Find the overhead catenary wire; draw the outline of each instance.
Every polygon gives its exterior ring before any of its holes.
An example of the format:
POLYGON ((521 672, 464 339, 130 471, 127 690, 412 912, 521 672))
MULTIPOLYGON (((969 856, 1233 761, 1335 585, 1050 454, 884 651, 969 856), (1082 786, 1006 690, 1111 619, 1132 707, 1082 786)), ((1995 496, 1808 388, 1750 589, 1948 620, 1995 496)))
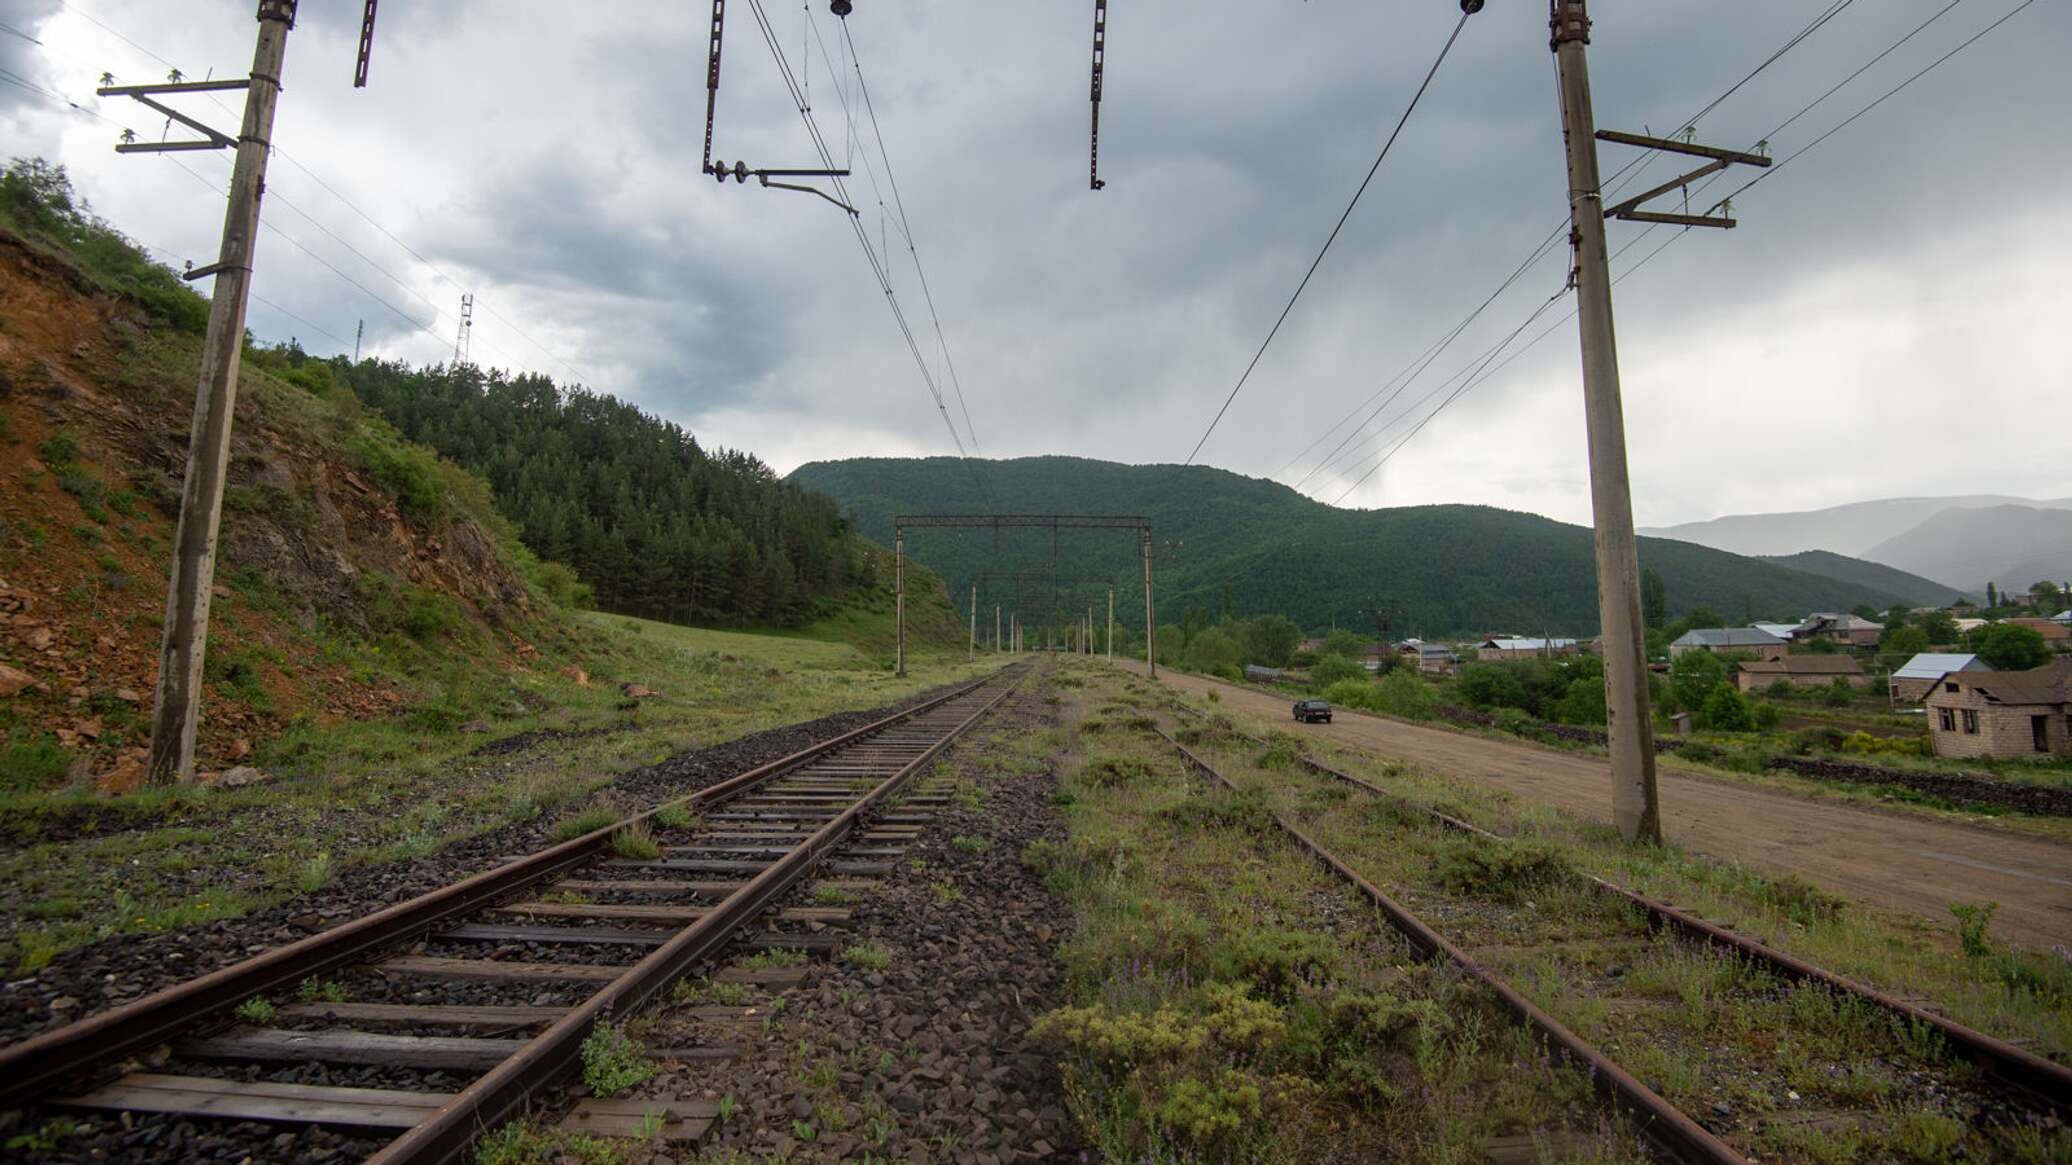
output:
MULTIPOLYGON (((857 214, 845 215, 870 267, 925 385, 948 431, 960 459, 964 461, 981 498, 990 506, 990 496, 982 477, 970 465, 970 456, 950 414, 947 404, 894 291, 888 271, 857 214)), ((836 170, 833 153, 812 113, 761 0, 748 0, 751 13, 778 69, 780 76, 826 170, 836 170)), ((831 174, 828 179, 846 207, 855 205, 841 176, 831 174)))
POLYGON ((1457 40, 1471 13, 1464 7, 1462 14, 1384 144, 1380 152, 1356 190, 1310 266, 1232 390, 1214 416, 1184 463, 1190 466, 1239 394, 1318 269, 1424 96, 1457 40))
MULTIPOLYGON (((1904 79, 1783 160, 1779 165, 1805 155, 1937 68, 1970 47, 2034 4, 2035 0, 2023 0, 1999 18, 1904 79)), ((1575 316, 1573 311, 1493 368, 1467 381, 1392 447, 1350 487, 1339 495, 1336 505, 1374 475, 1413 436, 1441 412, 1575 316)), ((1775 136, 1937 21, 1963 0, 1952 1, 1798 111, 1765 138, 1775 136)), ((1664 241, 1615 277, 1614 284, 1634 274, 1691 231, 1688 227, 1670 234, 1664 241)), ((1712 206, 1716 210, 1777 171, 1774 165, 1712 206)), ((1653 226, 1619 248, 1613 259, 1636 246, 1657 228, 1653 226)), ((1504 341, 1515 338, 1529 320, 1504 341)), ((1535 316, 1549 305, 1543 304, 1535 316)))

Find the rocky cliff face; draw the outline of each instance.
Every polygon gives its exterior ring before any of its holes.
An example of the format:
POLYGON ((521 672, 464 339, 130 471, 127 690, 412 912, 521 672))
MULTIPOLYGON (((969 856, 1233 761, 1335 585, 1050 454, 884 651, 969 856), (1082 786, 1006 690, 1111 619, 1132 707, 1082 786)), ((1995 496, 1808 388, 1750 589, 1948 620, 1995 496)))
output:
MULTIPOLYGON (((60 255, 0 232, 0 770, 0 790, 46 787, 55 779, 126 781, 146 740, 174 519, 177 513, 200 345, 198 338, 167 327, 120 295, 98 290, 60 255)), ((523 628, 542 616, 481 483, 403 442, 292 353, 249 353, 241 380, 231 474, 220 540, 201 750, 204 768, 223 769, 250 754, 254 744, 304 716, 321 721, 386 714, 404 698, 393 678, 365 665, 385 636, 436 637, 471 624, 511 657, 529 654, 523 628)))

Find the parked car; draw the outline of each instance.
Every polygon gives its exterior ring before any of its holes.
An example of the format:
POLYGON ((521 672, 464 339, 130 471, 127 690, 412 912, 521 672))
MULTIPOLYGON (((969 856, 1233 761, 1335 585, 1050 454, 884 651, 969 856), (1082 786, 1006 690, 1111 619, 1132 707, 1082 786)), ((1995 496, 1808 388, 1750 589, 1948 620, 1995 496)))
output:
POLYGON ((1293 706, 1293 717, 1295 721, 1308 723, 1315 722, 1330 723, 1332 719, 1332 709, 1330 704, 1322 700, 1310 699, 1296 702, 1293 706))

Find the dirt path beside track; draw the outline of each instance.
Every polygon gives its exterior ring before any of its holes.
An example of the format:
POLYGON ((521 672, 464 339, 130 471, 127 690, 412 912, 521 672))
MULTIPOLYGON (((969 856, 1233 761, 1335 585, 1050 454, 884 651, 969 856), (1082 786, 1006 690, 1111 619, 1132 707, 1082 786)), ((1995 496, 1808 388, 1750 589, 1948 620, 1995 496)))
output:
MULTIPOLYGON (((1687 849, 1769 870, 1794 872, 1832 892, 1916 915, 1940 931, 1951 928, 1950 903, 1999 901, 1992 932, 1999 939, 2040 949, 2072 944, 2072 847, 2037 838, 1814 798, 1663 766, 1659 770, 1665 837, 1687 849)), ((1609 821, 1610 781, 1605 758, 1348 713, 1327 724, 1300 728, 1435 772, 1501 789, 1556 806, 1590 820, 1609 821)), ((1160 679, 1191 695, 1214 690, 1226 706, 1274 719, 1287 719, 1289 701, 1238 686, 1185 674, 1161 672, 1160 679)))

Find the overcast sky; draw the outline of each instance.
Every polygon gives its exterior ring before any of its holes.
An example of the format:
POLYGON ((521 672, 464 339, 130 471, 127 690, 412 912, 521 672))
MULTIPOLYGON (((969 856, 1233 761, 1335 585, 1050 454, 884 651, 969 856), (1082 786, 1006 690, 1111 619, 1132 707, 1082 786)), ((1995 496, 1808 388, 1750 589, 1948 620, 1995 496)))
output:
MULTIPOLYGON (((347 350, 362 319, 368 352, 422 363, 450 358, 461 290, 476 294, 476 362, 578 378, 785 469, 822 457, 949 454, 953 445, 843 213, 819 198, 700 177, 708 9, 703 3, 570 5, 539 0, 392 0, 382 8, 369 89, 350 88, 359 3, 305 0, 288 52, 270 192, 250 326, 324 355, 347 350)), ((1134 462, 1182 461, 1240 374, 1459 16, 1450 0, 1112 0, 1099 193, 1087 190, 1089 4, 859 0, 849 24, 980 448, 988 457, 1065 453, 1134 462)), ((1739 230, 1687 232, 1616 289, 1636 511, 1643 525, 1931 493, 2072 494, 2072 4, 2043 0, 1733 203, 1739 230)), ((1461 40, 1290 320, 1201 456, 1206 463, 1296 484, 1341 435, 1297 455, 1452 329, 1562 221, 1565 185, 1544 0, 1493 0, 1461 40)), ((157 138, 163 118, 91 91, 103 69, 128 83, 249 70, 253 0, 0 0, 0 68, 106 115, 111 124, 0 83, 0 145, 62 161, 100 212, 169 261, 213 259, 222 188, 229 155, 116 156, 119 127, 157 138)), ((1419 430, 1345 505, 1483 502, 1586 523, 1589 512, 1576 332, 1564 323, 1419 430)), ((1600 127, 1667 132, 1737 81, 1826 6, 1802 0, 1597 0, 1591 64, 1600 127)), ((1700 141, 1745 149, 1949 1, 1863 0, 1846 10, 1699 123, 1700 141)), ((731 9, 715 152, 760 167, 816 164, 747 4, 731 9)), ((1453 389, 1449 381, 1561 288, 1566 247, 1538 262, 1380 415, 1393 428, 1302 486, 1331 502, 1453 389)), ((1928 30, 1770 141, 1788 156, 2020 2, 1963 0, 1928 30)), ((843 56, 827 5, 765 2, 835 153, 851 156, 841 99, 815 36, 843 56)), ((861 172, 849 184, 869 236, 887 240, 895 294, 944 384, 928 310, 891 214, 861 172)), ((234 133, 236 94, 182 102, 234 133)), ((860 104, 856 169, 870 156, 887 205, 893 200, 860 104)), ((1620 271, 1673 237, 1662 227, 1626 252, 1620 271)), ((1565 298, 1518 338, 1520 346, 1568 314, 1565 298)), ((1674 175, 1658 158, 1631 193, 1674 175)), ((1647 228, 1612 223, 1615 249, 1647 228)), ((1607 174, 1634 153, 1604 146, 1607 174)))

